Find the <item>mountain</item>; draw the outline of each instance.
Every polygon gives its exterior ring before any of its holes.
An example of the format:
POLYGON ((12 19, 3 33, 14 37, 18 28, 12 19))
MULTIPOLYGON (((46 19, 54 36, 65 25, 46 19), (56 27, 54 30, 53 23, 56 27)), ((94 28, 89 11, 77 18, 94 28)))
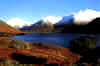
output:
POLYGON ((99 22, 100 18, 99 19, 100 15, 100 11, 90 10, 92 9, 88 9, 84 10, 80 10, 79 12, 75 13, 74 13, 72 18, 69 17, 71 16, 64 16, 63 19, 54 25, 55 29, 55 31, 61 32, 72 33, 84 33, 91 34, 89 33, 95 34, 100 33, 100 31, 98 30, 100 27, 99 28, 100 25, 99 24, 100 20, 99 22))
POLYGON ((48 16, 38 21, 34 24, 33 24, 30 26, 25 26, 19 30, 25 31, 28 32, 26 31, 37 32, 52 32, 54 28, 54 24, 61 20, 62 18, 62 17, 48 16))
POLYGON ((33 24, 30 26, 25 26, 19 30, 26 32, 51 32, 53 29, 53 24, 49 22, 45 22, 44 20, 40 20, 38 21, 34 24, 33 24))
POLYGON ((10 26, 5 22, 1 20, 0 21, 0 32, 5 32, 17 34, 15 33, 21 33, 21 31, 10 26))
MULTIPOLYGON (((89 34, 99 34, 100 32, 99 28, 100 30, 100 18, 99 17, 93 20, 87 24, 83 25, 83 24, 70 24, 71 23, 70 21, 69 19, 69 23, 70 22, 69 24, 64 24, 63 25, 61 28, 60 25, 56 26, 55 25, 55 30, 59 30, 60 32, 69 33, 76 33, 89 34)), ((72 20, 72 22, 73 22, 73 21, 72 20)))
POLYGON ((23 28, 21 28, 22 31, 31 32, 56 32, 71 33, 81 33, 86 34, 84 33, 89 34, 96 34, 100 33, 100 31, 96 29, 99 29, 100 28, 99 25, 100 20, 99 22, 100 18, 99 17, 95 18, 91 18, 90 20, 86 20, 86 23, 84 18, 84 20, 79 20, 81 19, 77 20, 79 19, 77 18, 78 19, 76 20, 75 15, 68 15, 70 16, 65 16, 60 19, 56 21, 56 19, 54 20, 55 19, 49 20, 51 19, 47 20, 49 19, 44 20, 44 19, 38 21, 34 24, 30 26, 26 26, 23 28), (54 21, 56 22, 51 22, 54 21), (77 21, 78 20, 78 23, 77 21))
POLYGON ((96 18, 90 22, 90 23, 86 25, 87 29, 87 32, 90 33, 90 32, 93 33, 99 34, 100 32, 99 28, 100 30, 100 17, 99 17, 97 18, 96 18))
POLYGON ((69 15, 71 16, 66 16, 62 17, 62 19, 55 24, 53 25, 56 27, 61 27, 62 25, 62 27, 66 24, 74 24, 74 19, 73 15, 69 15))
POLYGON ((73 15, 69 15, 71 16, 65 16, 59 21, 54 25, 66 24, 73 24, 74 22, 69 21, 73 19, 74 19, 73 15))
MULTIPOLYGON (((62 31, 66 30, 69 32, 71 30, 70 26, 71 28, 74 23, 74 19, 73 15, 68 15, 70 16, 65 16, 61 19, 63 20, 61 20, 55 24, 54 25, 54 32, 64 32, 62 31)), ((65 31, 65 32, 66 32, 67 31, 65 31)))

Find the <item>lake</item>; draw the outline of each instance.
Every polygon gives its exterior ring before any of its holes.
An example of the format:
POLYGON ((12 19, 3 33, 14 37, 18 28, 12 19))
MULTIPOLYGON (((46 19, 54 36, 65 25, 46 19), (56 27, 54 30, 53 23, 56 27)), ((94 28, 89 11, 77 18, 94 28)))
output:
MULTIPOLYGON (((70 40, 77 38, 79 38, 81 36, 85 36, 88 34, 73 34, 59 33, 34 33, 32 34, 20 35, 9 38, 11 40, 22 40, 28 42, 36 42, 47 43, 60 46, 67 48, 69 47, 69 44, 70 40)), ((94 36, 95 38, 95 35, 87 35, 90 36, 94 36)))

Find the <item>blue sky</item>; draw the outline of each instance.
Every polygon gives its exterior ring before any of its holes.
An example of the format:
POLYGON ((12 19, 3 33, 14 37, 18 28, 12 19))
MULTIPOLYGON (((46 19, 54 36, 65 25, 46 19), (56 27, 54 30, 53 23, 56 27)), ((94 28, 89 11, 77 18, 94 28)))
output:
POLYGON ((50 16, 63 16, 70 13, 77 12, 81 10, 84 10, 88 8, 91 9, 98 11, 100 11, 100 6, 99 8, 100 4, 100 0, 0 0, 0 17, 5 18, 3 19, 8 20, 12 18, 17 18, 15 17, 32 22, 34 22, 36 20, 42 19, 43 17, 50 16))

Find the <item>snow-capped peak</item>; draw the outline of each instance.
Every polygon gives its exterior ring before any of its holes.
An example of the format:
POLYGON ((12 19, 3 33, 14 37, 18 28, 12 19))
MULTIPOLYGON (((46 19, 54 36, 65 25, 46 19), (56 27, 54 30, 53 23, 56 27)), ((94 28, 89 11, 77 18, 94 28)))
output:
POLYGON ((8 24, 13 27, 20 28, 22 28, 24 26, 30 26, 32 24, 27 21, 25 21, 19 18, 14 18, 12 19, 7 21, 7 25, 8 24))

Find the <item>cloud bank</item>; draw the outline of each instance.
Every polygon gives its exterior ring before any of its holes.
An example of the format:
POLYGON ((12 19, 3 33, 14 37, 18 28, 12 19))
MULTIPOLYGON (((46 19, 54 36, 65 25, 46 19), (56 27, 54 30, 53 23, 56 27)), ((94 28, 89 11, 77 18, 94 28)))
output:
POLYGON ((7 21, 7 25, 8 24, 13 27, 22 28, 24 26, 30 26, 31 25, 30 22, 22 20, 23 19, 17 18, 12 18, 12 19, 7 21))
POLYGON ((91 9, 87 9, 83 11, 81 10, 77 13, 74 14, 74 20, 75 24, 87 24, 93 20, 94 19, 98 17, 100 17, 100 12, 98 11, 96 11, 91 9))
POLYGON ((54 16, 48 16, 43 19, 44 21, 45 22, 49 22, 53 24, 54 24, 61 20, 63 18, 59 16, 58 17, 54 16))
MULTIPOLYGON (((88 9, 84 10, 80 10, 79 12, 66 15, 64 16, 68 16, 73 15, 74 19, 74 23, 80 25, 88 24, 90 22, 94 19, 98 17, 100 17, 100 11, 96 11, 91 9, 88 9)), ((63 17, 49 16, 48 16, 43 19, 45 23, 46 22, 52 22, 50 23, 54 24, 60 21, 60 19, 61 21, 63 17)))

